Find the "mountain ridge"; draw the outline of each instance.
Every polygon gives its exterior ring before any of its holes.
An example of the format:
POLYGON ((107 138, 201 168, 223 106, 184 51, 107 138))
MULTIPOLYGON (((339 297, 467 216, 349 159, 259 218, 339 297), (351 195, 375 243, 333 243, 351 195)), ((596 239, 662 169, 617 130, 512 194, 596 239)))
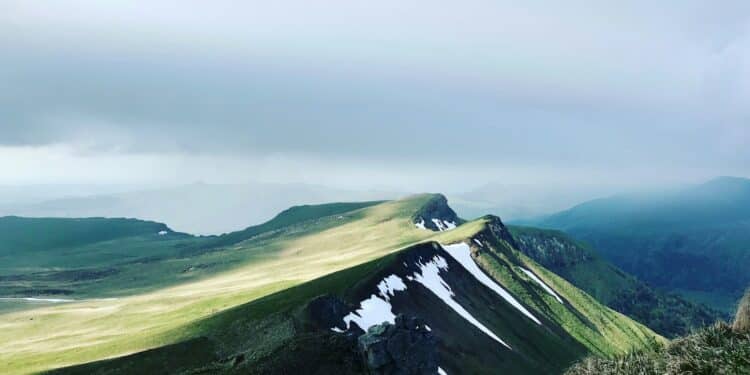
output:
MULTIPOLYGON (((0 315, 0 319, 11 327, 0 333, 0 370, 7 373, 22 373, 78 364, 150 350, 118 363, 126 368, 155 365, 153 361, 199 370, 205 366, 225 367, 232 363, 257 363, 275 348, 303 348, 302 342, 317 342, 315 337, 330 337, 333 332, 319 336, 314 332, 298 331, 294 312, 325 291, 340 295, 353 305, 360 303, 372 285, 358 290, 361 281, 383 276, 372 272, 382 267, 403 267, 394 259, 425 243, 463 244, 461 256, 449 254, 458 264, 439 253, 447 262, 435 269, 455 294, 450 304, 457 304, 513 347, 524 348, 525 362, 502 360, 503 354, 492 354, 494 363, 505 368, 523 365, 535 372, 561 368, 580 355, 553 355, 535 354, 533 341, 542 346, 555 337, 572 337, 590 352, 609 357, 659 338, 651 330, 597 303, 594 299, 535 263, 509 245, 513 240, 499 218, 487 217, 451 228, 421 229, 415 223, 415 215, 433 200, 444 201, 438 195, 417 195, 404 200, 385 202, 343 213, 301 222, 252 237, 227 247, 197 254, 190 258, 137 264, 138 275, 177 276, 181 283, 110 300, 89 300, 0 315), (517 306, 522 307, 552 331, 539 330, 538 338, 524 344, 523 333, 507 325, 507 319, 523 322, 534 332, 540 326, 517 306), (44 345, 30 344, 34 337, 20 332, 82 332, 74 336, 59 336, 43 339, 44 345), (236 263, 230 268, 199 268, 201 264, 230 259, 236 263), (196 353, 183 361, 178 358, 164 358, 177 353, 196 353), (95 346, 81 347, 76 343, 83 339, 98 342, 95 346), (516 307, 500 292, 498 287, 517 300, 516 307), (467 267, 474 268, 473 275, 458 277, 467 267), (203 273, 201 278, 185 278, 185 273, 203 273), (221 358, 201 356, 219 351, 221 358), (496 308, 484 309, 489 302, 496 308), (549 290, 560 293, 556 298, 549 290)), ((454 322, 455 328, 442 332, 457 338, 467 334, 475 338, 455 342, 483 342, 489 337, 453 309, 439 289, 429 290, 413 282, 426 275, 425 262, 410 258, 415 268, 400 276, 422 303, 440 306, 441 315, 454 322)), ((444 227, 450 219, 441 207, 438 217, 424 218, 440 220, 444 227)), ((403 299, 394 308, 409 311, 426 311, 418 307, 409 310, 403 299)), ((480 346, 459 350, 463 352, 476 352, 480 346)), ((456 362, 445 366, 456 371, 456 362)), ((438 334, 441 322, 433 323, 438 334)), ((330 343, 343 343, 332 337, 330 343)))
POLYGON ((656 287, 678 293, 695 302, 703 302, 729 313, 733 304, 750 281, 750 275, 746 271, 750 266, 750 190, 750 179, 723 177, 690 187, 677 190, 635 195, 623 195, 587 202, 530 224, 535 226, 562 230, 576 238, 593 246, 607 259, 623 270, 656 287))

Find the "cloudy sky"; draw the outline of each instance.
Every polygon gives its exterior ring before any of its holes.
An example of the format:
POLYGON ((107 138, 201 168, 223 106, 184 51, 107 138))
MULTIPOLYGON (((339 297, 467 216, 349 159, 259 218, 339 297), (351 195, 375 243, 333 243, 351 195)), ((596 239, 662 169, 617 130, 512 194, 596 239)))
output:
POLYGON ((165 184, 199 181, 214 182, 305 182, 348 187, 368 187, 419 190, 438 184, 450 190, 497 180, 518 183, 591 183, 608 181, 614 184, 692 182, 718 175, 750 175, 750 1, 500 1, 353 0, 293 1, 24 1, 0 0, 0 169, 0 184, 107 183, 165 184))

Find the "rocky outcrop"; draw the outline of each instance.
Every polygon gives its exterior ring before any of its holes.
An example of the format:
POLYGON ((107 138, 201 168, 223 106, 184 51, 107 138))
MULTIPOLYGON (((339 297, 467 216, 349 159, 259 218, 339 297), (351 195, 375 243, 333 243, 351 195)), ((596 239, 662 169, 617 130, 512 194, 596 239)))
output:
POLYGON ((413 222, 417 225, 433 231, 442 231, 464 223, 450 207, 445 196, 441 194, 436 194, 414 215, 413 222))
POLYGON ((589 261, 593 259, 591 252, 572 241, 560 233, 553 231, 531 230, 520 230, 514 235, 519 250, 543 266, 551 270, 556 271, 560 269, 589 261))
MULTIPOLYGON (((308 323, 311 324, 313 329, 321 329, 328 330, 332 328, 336 328, 342 331, 346 331, 347 327, 342 318, 354 309, 340 298, 334 295, 327 294, 317 297, 308 303, 305 309, 308 323)), ((365 332, 360 329, 357 330, 355 325, 350 333, 357 336, 365 332)))
POLYGON ((438 363, 437 342, 435 336, 427 329, 422 321, 417 318, 400 315, 395 318, 395 324, 385 323, 371 327, 368 332, 358 338, 358 345, 367 369, 370 374, 379 375, 432 375, 438 372, 438 363))

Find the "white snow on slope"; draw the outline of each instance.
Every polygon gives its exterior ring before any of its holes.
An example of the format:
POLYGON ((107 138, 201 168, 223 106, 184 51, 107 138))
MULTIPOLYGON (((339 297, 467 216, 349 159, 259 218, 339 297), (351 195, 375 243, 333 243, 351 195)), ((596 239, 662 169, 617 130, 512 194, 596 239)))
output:
POLYGON ((454 293, 448 284, 439 275, 440 270, 447 270, 449 266, 443 257, 436 255, 430 261, 425 264, 419 263, 421 273, 415 273, 413 277, 406 277, 410 280, 418 282, 422 284, 456 312, 466 320, 495 340, 510 349, 512 348, 497 336, 489 329, 481 323, 462 307, 458 302, 453 299, 454 293))
POLYGON ((494 291, 509 303, 533 321, 541 325, 541 322, 525 308, 511 295, 482 271, 472 258, 469 246, 464 243, 459 243, 442 247, 470 273, 480 282, 494 291))
POLYGON ((424 219, 420 218, 420 222, 415 223, 416 227, 423 230, 426 230, 425 223, 424 219))
POLYGON ((438 374, 441 375, 447 375, 447 373, 442 368, 438 367, 438 374))
POLYGON ((161 231, 160 232, 159 230, 158 235, 162 236, 168 234, 168 232, 164 230, 161 231))
POLYGON ((477 239, 473 239, 473 240, 478 246, 483 247, 483 244, 477 239))
POLYGON ((384 322, 395 323, 395 316, 392 311, 392 307, 390 303, 373 294, 371 297, 365 300, 360 303, 360 308, 344 317, 343 319, 346 324, 347 328, 349 328, 352 321, 356 323, 361 328, 366 331, 372 326, 380 324, 384 322))
POLYGON ((456 228, 456 223, 451 221, 446 221, 448 220, 444 221, 443 222, 446 228, 446 230, 450 230, 456 228))
MULTIPOLYGON (((368 299, 361 301, 360 308, 344 317, 343 319, 348 329, 352 321, 356 323, 361 328, 366 331, 373 326, 384 322, 395 323, 395 316, 392 311, 392 307, 390 303, 390 296, 394 295, 396 291, 401 291, 406 290, 406 286, 401 278, 396 275, 390 275, 382 280, 378 285, 379 293, 380 296, 373 294, 368 299)), ((337 332, 342 332, 334 326, 333 330, 337 332)))
POLYGON ((446 230, 443 224, 442 220, 434 218, 430 220, 438 227, 438 228, 441 232, 445 230, 446 230))
POLYGON ((531 271, 521 267, 519 267, 523 272, 543 288, 544 290, 555 298, 562 304, 564 303, 562 299, 555 292, 533 273, 531 271))
POLYGON ((406 290, 406 286, 401 278, 395 275, 390 275, 381 281, 377 286, 380 292, 380 295, 385 298, 386 302, 390 300, 390 296, 394 295, 396 291, 406 290))

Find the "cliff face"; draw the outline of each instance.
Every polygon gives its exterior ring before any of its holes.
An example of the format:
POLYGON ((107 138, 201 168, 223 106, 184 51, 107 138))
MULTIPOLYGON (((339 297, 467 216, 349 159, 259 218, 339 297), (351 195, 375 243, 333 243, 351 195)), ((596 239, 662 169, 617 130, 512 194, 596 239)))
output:
POLYGON ((448 204, 447 198, 441 194, 435 194, 433 198, 428 201, 413 217, 414 224, 422 228, 434 231, 441 231, 454 228, 465 221, 459 218, 455 212, 448 204))

